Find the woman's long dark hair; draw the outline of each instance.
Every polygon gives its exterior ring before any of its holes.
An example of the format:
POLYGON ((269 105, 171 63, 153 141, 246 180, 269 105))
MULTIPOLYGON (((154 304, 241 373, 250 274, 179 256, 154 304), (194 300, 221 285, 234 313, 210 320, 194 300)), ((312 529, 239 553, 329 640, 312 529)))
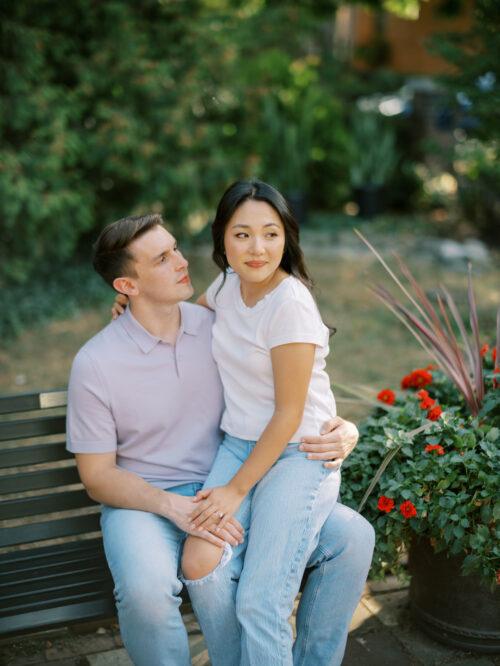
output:
POLYGON ((298 278, 312 291, 313 281, 306 267, 304 257, 299 244, 299 227, 285 199, 278 190, 266 183, 258 180, 250 180, 248 181, 237 181, 230 185, 224 193, 218 205, 215 218, 212 224, 213 252, 211 257, 224 274, 223 283, 225 280, 226 272, 229 266, 224 247, 224 238, 226 227, 237 209, 247 200, 253 200, 266 202, 277 212, 284 226, 285 238, 285 243, 283 255, 280 266, 285 272, 298 278))

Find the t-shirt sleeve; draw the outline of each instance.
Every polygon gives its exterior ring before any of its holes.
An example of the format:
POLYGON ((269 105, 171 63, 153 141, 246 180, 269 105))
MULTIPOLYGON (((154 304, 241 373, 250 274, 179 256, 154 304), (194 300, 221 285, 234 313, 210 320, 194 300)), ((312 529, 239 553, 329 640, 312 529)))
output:
POLYGON ((328 345, 328 330, 322 321, 316 305, 312 297, 303 300, 293 299, 284 301, 277 307, 270 319, 266 339, 267 345, 269 349, 280 345, 294 343, 308 343, 323 346, 328 345))
POLYGON ((84 351, 80 351, 75 358, 72 366, 68 390, 67 427, 67 449, 74 453, 109 453, 117 450, 117 441, 116 426, 103 383, 91 357, 84 351))
POLYGON ((216 307, 216 296, 219 289, 222 283, 224 275, 223 273, 220 273, 207 289, 205 293, 206 299, 209 306, 214 311, 216 307))

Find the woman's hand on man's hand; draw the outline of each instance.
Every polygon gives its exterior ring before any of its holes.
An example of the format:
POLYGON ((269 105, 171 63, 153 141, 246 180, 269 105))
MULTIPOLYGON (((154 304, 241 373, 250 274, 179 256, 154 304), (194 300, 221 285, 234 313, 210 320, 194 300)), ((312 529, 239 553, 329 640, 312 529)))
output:
POLYGON ((125 309, 127 305, 129 300, 127 296, 123 294, 117 293, 114 300, 111 310, 112 319, 116 319, 125 312, 125 309))
POLYGON ((324 424, 319 436, 308 436, 302 438, 301 450, 308 452, 308 459, 325 460, 324 467, 335 469, 339 467, 344 459, 350 454, 357 444, 359 437, 359 433, 357 428, 354 423, 343 419, 337 416, 331 419, 324 424))
POLYGON ((199 491, 194 499, 197 505, 190 515, 190 529, 208 529, 212 532, 218 533, 225 528, 229 520, 235 520, 234 515, 245 497, 228 483, 227 485, 206 489, 199 491))

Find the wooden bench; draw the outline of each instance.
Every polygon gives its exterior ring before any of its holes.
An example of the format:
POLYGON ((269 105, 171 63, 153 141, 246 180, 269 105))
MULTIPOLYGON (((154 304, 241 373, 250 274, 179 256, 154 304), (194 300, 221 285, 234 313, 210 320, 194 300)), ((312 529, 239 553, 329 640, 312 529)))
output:
POLYGON ((115 615, 112 580, 104 555, 99 523, 99 506, 90 499, 80 483, 73 455, 65 449, 65 417, 66 391, 46 392, 0 397, 0 574, 0 634, 11 634, 115 615))

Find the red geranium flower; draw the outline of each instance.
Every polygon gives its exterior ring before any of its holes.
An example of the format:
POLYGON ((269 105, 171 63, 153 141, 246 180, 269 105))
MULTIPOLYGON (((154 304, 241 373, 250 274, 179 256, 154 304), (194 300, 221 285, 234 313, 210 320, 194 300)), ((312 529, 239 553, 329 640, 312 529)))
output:
POLYGON ((428 410, 433 407, 436 403, 436 401, 429 396, 428 395, 424 398, 423 398, 419 404, 420 408, 424 410, 428 410))
MULTIPOLYGON (((493 380, 493 386, 496 390, 496 388, 500 388, 500 383, 495 377, 493 380)), ((495 374, 500 373, 500 367, 495 367, 494 372, 495 374)))
POLYGON ((392 390, 388 389, 383 389, 378 393, 377 398, 380 401, 390 405, 394 404, 396 398, 395 394, 392 390))
POLYGON ((414 505, 410 500, 407 500, 401 504, 399 508, 401 513, 406 520, 410 518, 418 516, 417 515, 416 507, 414 505))
POLYGON ((385 496, 380 496, 382 497, 379 497, 377 506, 379 510, 388 513, 394 508, 395 504, 394 500, 385 496))
POLYGON ((427 412, 427 418, 432 421, 437 421, 441 415, 443 410, 442 409, 439 405, 437 405, 433 407, 427 412))
POLYGON ((497 570, 496 575, 497 584, 500 584, 500 570, 497 570))
POLYGON ((484 357, 487 353, 489 350, 489 345, 484 343, 480 350, 480 353, 481 357, 484 357))
POLYGON ((445 451, 443 447, 441 445, 437 444, 436 445, 428 444, 427 446, 426 444, 424 451, 427 452, 431 452, 435 451, 439 455, 444 455, 445 451))
POLYGON ((497 356, 496 345, 492 350, 491 354, 493 363, 494 365, 496 362, 496 358, 497 356))
POLYGON ((427 369, 421 368, 413 371, 402 379, 401 385, 403 389, 412 388, 421 388, 431 383, 432 383, 432 375, 427 369))

